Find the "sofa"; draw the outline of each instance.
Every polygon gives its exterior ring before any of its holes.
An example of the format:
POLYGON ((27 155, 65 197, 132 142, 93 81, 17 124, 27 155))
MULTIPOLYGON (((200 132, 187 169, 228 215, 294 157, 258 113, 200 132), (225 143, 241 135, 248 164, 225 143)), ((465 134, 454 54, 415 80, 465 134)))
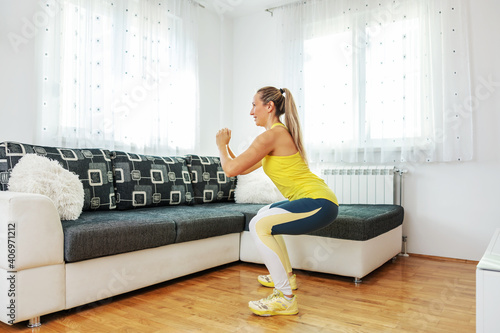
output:
MULTIPOLYGON (((235 194, 238 190, 237 179, 226 177, 217 157, 193 155, 160 157, 97 149, 47 147, 13 142, 1 142, 0 147, 0 253, 4 253, 0 260, 0 303, 4 311, 0 312, 0 321, 10 324, 29 320, 29 326, 40 326, 40 316, 90 303, 158 283, 236 261, 262 263, 248 232, 248 223, 265 203, 247 203, 235 201, 235 194), (68 172, 79 177, 84 196, 80 215, 73 219, 62 219, 56 200, 45 194, 9 191, 9 184, 22 158, 32 153, 56 161, 68 172)), ((400 205, 341 205, 337 220, 327 227, 305 235, 285 237, 294 268, 353 277, 356 282, 395 256, 400 253, 404 211, 400 205)), ((45 188, 59 181, 43 179, 45 188)), ((20 175, 21 180, 32 175, 20 175)))

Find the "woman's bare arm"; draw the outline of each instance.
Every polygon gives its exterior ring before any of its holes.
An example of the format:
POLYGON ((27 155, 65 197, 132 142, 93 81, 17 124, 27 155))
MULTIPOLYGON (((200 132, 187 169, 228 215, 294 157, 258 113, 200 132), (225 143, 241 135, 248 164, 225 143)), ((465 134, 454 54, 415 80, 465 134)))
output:
MULTIPOLYGON (((253 166, 241 173, 239 174, 244 175, 250 173, 259 168, 262 166, 262 161, 259 161, 253 166)), ((232 151, 229 146, 228 144, 227 147, 227 148, 229 156, 233 159, 237 157, 235 155, 232 151)))
POLYGON ((273 150, 275 141, 273 137, 274 135, 273 131, 267 131, 259 135, 253 142, 250 147, 237 157, 232 158, 230 154, 234 155, 228 146, 230 138, 230 131, 227 129, 222 129, 217 133, 216 140, 220 155, 222 168, 228 177, 232 177, 241 174, 245 174, 255 170, 262 165, 261 160, 273 150))

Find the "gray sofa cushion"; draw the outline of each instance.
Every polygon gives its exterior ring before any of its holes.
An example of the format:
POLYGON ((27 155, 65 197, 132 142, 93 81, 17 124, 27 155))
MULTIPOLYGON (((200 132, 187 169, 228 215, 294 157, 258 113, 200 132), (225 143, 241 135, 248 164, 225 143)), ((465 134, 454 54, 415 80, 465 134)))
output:
MULTIPOLYGON (((184 242, 244 231, 245 215, 228 207, 222 209, 223 204, 213 208, 209 205, 189 206, 183 206, 174 206, 152 207, 141 209, 121 211, 82 213, 79 219, 72 221, 62 221, 64 236, 64 254, 66 263, 73 262, 110 255, 157 247, 174 243, 184 242)), ((225 203, 224 205, 234 207, 234 203, 225 203)))
POLYGON ((237 209, 230 209, 236 204, 230 203, 220 204, 215 207, 211 205, 201 205, 188 207, 187 209, 176 209, 169 215, 175 222, 177 229, 176 243, 184 242, 233 233, 238 233, 242 232, 245 224, 245 216, 237 209))
POLYGON ((83 212, 77 221, 62 221, 64 236, 64 258, 67 263, 111 255, 151 248, 174 243, 176 235, 176 229, 175 222, 164 213, 154 208, 129 211, 83 212))
MULTIPOLYGON (((350 205, 346 204, 339 206, 339 213, 336 220, 328 226, 310 233, 311 235, 341 239, 364 241, 380 235, 395 228, 403 223, 404 213, 403 207, 396 205, 372 205, 354 204, 350 205)), ((258 211, 258 205, 250 205, 239 209, 246 214, 245 230, 248 231, 248 224, 258 211)))
POLYGON ((234 193, 236 186, 236 177, 227 177, 222 169, 219 157, 215 157, 194 155, 187 155, 186 157, 191 174, 195 203, 199 204, 204 203, 225 202, 230 201, 234 202, 234 193))
POLYGON ((158 206, 186 204, 193 202, 193 192, 190 175, 185 159, 182 157, 163 157, 134 154, 118 151, 112 152, 112 157, 115 179, 117 209, 123 209, 138 208, 152 206, 158 206))
POLYGON ((96 210, 107 210, 116 209, 111 160, 109 151, 101 149, 78 149, 38 146, 13 142, 4 142, 0 144, 0 190, 6 191, 10 173, 19 160, 26 154, 37 154, 59 162, 62 167, 77 175, 82 183, 84 190, 84 202, 83 211, 96 210))
POLYGON ((374 205, 357 204, 347 205, 339 205, 339 213, 336 220, 331 224, 326 227, 310 233, 312 235, 349 240, 363 241, 371 239, 387 232, 399 226, 403 223, 404 215, 404 208, 398 205, 382 205, 378 204, 374 205))
POLYGON ((238 203, 230 203, 232 204, 224 203, 214 203, 208 207, 222 211, 228 211, 233 212, 235 211, 243 214, 244 218, 245 226, 244 224, 245 229, 243 229, 248 231, 248 225, 250 221, 258 212, 262 207, 267 206, 264 204, 238 203))

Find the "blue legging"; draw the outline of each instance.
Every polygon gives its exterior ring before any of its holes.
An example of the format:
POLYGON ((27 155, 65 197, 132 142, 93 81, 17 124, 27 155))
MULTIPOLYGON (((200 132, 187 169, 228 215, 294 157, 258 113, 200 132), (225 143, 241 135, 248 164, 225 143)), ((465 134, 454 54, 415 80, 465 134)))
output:
POLYGON ((271 275, 276 289, 280 290, 286 295, 292 294, 291 288, 288 279, 288 274, 292 269, 283 237, 281 235, 285 234, 294 235, 304 234, 324 227, 333 222, 337 216, 338 212, 338 206, 334 203, 326 199, 316 199, 304 198, 299 200, 289 201, 282 201, 263 207, 250 222, 249 228, 256 245, 268 270, 271 275))

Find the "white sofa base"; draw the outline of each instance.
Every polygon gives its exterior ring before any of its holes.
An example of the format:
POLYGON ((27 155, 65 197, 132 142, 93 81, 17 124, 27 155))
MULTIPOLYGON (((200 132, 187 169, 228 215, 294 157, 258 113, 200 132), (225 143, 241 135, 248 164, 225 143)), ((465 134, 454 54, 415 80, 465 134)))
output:
MULTIPOLYGON (((365 276, 401 252, 402 225, 367 241, 357 241, 307 235, 284 235, 291 263, 293 268, 338 275, 352 277, 358 282, 365 276)), ((263 263, 249 231, 241 233, 240 260, 255 263, 263 263)))
POLYGON ((12 324, 62 310, 65 308, 65 291, 66 289, 64 264, 53 265, 33 268, 13 272, 0 269, 0 288, 3 292, 0 301, 2 311, 0 311, 0 320, 5 323, 12 324))
POLYGON ((100 300, 162 282, 239 260, 239 233, 226 235, 182 243, 172 244, 160 247, 78 262, 66 264, 66 308, 68 309, 100 300))

